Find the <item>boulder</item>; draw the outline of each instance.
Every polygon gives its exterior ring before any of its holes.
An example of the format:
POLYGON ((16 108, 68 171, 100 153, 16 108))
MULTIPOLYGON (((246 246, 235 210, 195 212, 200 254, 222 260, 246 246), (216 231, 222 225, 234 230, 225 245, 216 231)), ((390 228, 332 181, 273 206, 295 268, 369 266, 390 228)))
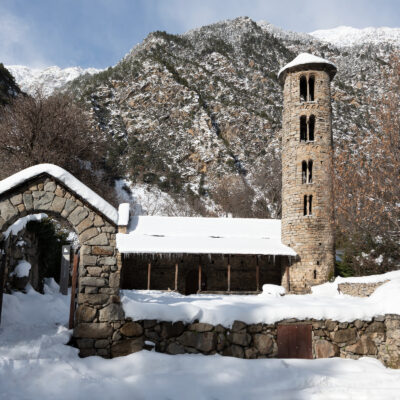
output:
POLYGON ((79 323, 76 327, 74 331, 74 336, 80 338, 87 338, 98 339, 107 338, 111 336, 113 332, 113 330, 111 326, 105 323, 79 323))
POLYGON ((198 332, 208 332, 213 330, 214 326, 210 324, 204 323, 194 323, 189 326, 189 330, 192 330, 198 332))
POLYGON ((273 340, 270 335, 260 334, 255 334, 254 337, 254 344, 260 354, 265 355, 269 354, 272 352, 273 348, 273 340))
POLYGON ((132 337, 137 337, 142 335, 143 333, 143 329, 141 325, 139 323, 130 321, 126 323, 120 328, 120 332, 125 336, 132 337))
POLYGON ((350 344, 355 342, 357 337, 356 330, 355 328, 346 328, 348 329, 344 329, 336 331, 331 334, 332 336, 332 340, 337 343, 343 343, 350 344))
POLYGON ((328 358, 335 357, 339 356, 339 348, 337 345, 326 340, 317 340, 315 344, 315 352, 316 358, 328 358))
POLYGON ((363 355, 376 355, 377 353, 377 348, 374 342, 367 336, 362 336, 358 342, 352 345, 348 346, 345 347, 345 350, 350 352, 354 354, 363 355))
POLYGON ((107 322, 123 320, 124 316, 124 312, 122 308, 121 304, 115 303, 111 303, 104 308, 99 311, 99 320, 102 321, 109 321, 107 322))
POLYGON ((133 339, 128 339, 118 342, 115 344, 111 346, 111 357, 116 357, 128 355, 142 350, 144 345, 144 343, 143 338, 137 338, 133 339))
POLYGON ((251 337, 248 333, 244 332, 239 333, 237 332, 232 332, 227 335, 228 339, 231 343, 242 346, 247 346, 249 345, 251 341, 251 337))
POLYGON ((89 322, 93 321, 96 315, 97 310, 94 308, 84 305, 80 305, 77 310, 76 313, 76 320, 79 322, 89 322))
POLYGON ((184 331, 184 327, 183 322, 179 321, 174 323, 168 322, 163 322, 161 325, 161 337, 164 338, 168 338, 180 336, 183 332, 184 331))
POLYGON ((235 320, 233 324, 231 330, 233 332, 239 332, 245 329, 247 326, 244 322, 235 320))
POLYGON ((184 354, 185 352, 184 347, 180 344, 173 342, 168 345, 166 351, 169 354, 175 355, 178 354, 184 354))

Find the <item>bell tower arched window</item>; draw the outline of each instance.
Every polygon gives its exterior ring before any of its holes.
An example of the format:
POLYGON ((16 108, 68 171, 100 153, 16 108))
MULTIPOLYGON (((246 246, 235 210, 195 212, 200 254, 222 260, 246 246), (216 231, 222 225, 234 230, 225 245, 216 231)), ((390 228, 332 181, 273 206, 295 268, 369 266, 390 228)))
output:
POLYGON ((302 115, 301 117, 300 115, 300 141, 310 141, 310 142, 314 141, 315 122, 315 118, 314 114, 309 116, 308 121, 306 115, 302 115))
POLYGON ((300 101, 303 102, 307 101, 307 79, 303 74, 300 78, 300 101))
POLYGON ((300 141, 306 141, 307 139, 307 117, 304 115, 303 114, 300 118, 300 141))
POLYGON ((313 161, 311 160, 307 161, 302 161, 302 184, 308 184, 312 183, 312 173, 313 161))
POLYGON ((315 117, 316 116, 312 115, 309 117, 308 126, 308 141, 314 141, 314 137, 315 123, 315 117))
POLYGON ((312 215, 312 206, 313 196, 311 195, 304 195, 303 202, 303 214, 304 216, 308 216, 312 215))
POLYGON ((308 101, 314 101, 314 94, 315 82, 315 78, 312 74, 309 78, 308 83, 308 101))

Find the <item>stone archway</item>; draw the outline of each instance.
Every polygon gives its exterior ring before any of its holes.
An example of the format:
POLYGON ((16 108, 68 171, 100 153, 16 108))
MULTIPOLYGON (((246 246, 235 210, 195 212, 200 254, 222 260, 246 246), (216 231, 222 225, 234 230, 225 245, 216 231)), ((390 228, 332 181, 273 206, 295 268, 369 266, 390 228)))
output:
POLYGON ((120 259, 116 249, 116 240, 118 211, 70 174, 58 167, 47 164, 43 164, 22 171, 0 182, 0 244, 3 239, 3 232, 18 219, 29 214, 44 212, 50 216, 67 220, 77 233, 81 244, 79 273, 78 298, 74 336, 83 356, 92 355, 111 356, 114 332, 124 321, 124 313, 119 300, 120 274, 121 266, 120 259))

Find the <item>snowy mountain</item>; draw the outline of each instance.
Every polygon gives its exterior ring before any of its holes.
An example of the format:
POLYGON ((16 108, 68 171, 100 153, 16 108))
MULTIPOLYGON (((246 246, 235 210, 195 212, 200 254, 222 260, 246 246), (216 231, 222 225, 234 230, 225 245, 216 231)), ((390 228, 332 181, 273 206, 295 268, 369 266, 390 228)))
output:
POLYGON ((367 44, 372 44, 377 45, 384 42, 389 43, 400 48, 400 28, 395 28, 381 27, 379 28, 369 27, 361 29, 345 26, 340 26, 336 28, 328 30, 317 30, 308 34, 321 41, 327 42, 339 47, 346 47, 367 44))
POLYGON ((43 94, 47 96, 51 94, 54 90, 64 86, 67 83, 84 74, 94 74, 100 72, 101 70, 93 68, 84 69, 80 67, 71 67, 63 69, 57 66, 53 66, 41 69, 35 69, 24 66, 16 65, 11 65, 6 67, 14 77, 21 90, 31 95, 35 93, 39 89, 43 90, 43 94))

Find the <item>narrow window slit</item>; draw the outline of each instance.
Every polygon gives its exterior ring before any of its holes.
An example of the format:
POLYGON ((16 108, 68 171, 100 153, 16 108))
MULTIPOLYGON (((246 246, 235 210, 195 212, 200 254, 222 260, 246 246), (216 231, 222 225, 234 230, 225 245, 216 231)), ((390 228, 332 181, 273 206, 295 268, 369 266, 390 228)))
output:
POLYGON ((315 77, 310 75, 308 83, 309 93, 308 91, 309 96, 308 100, 310 101, 314 101, 314 93, 315 81, 315 77))
POLYGON ((304 102, 307 101, 307 80, 305 76, 301 76, 300 79, 300 102, 304 102))
POLYGON ((307 119, 305 115, 302 115, 300 118, 300 141, 306 141, 307 139, 307 119))
POLYGON ((308 126, 308 140, 310 141, 314 141, 314 137, 315 123, 315 117, 316 116, 312 115, 309 117, 308 126))

